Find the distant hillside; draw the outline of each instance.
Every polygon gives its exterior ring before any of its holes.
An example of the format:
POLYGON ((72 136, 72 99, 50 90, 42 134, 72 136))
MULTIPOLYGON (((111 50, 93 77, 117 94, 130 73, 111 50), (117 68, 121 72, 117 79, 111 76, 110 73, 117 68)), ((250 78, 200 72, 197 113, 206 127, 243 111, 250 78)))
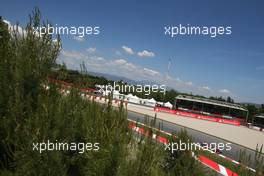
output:
POLYGON ((246 106, 251 105, 255 106, 257 108, 261 108, 261 106, 263 105, 254 103, 248 102, 241 102, 243 103, 239 103, 246 106))

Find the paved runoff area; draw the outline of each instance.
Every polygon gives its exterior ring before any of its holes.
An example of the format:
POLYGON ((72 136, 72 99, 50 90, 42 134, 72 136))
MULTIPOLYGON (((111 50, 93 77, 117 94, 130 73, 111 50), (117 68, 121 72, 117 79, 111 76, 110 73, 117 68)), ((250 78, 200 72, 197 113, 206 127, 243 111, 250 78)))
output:
POLYGON ((127 108, 128 110, 151 116, 155 116, 156 113, 157 113, 157 118, 164 120, 183 126, 206 133, 231 142, 231 143, 235 143, 242 146, 255 150, 257 145, 259 146, 264 145, 264 132, 253 130, 243 126, 237 126, 219 123, 212 122, 188 117, 185 117, 173 114, 165 113, 161 112, 155 112, 152 108, 131 104, 128 104, 127 108))

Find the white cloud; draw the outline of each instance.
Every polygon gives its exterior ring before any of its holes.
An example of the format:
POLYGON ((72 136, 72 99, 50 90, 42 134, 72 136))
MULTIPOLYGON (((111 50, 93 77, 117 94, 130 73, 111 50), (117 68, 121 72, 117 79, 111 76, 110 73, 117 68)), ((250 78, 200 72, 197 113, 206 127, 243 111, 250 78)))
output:
POLYGON ((81 42, 85 41, 85 38, 80 36, 74 36, 73 39, 79 42, 81 42))
POLYGON ((200 88, 207 91, 211 91, 211 88, 208 86, 204 86, 200 87, 200 88))
POLYGON ((231 91, 227 89, 222 89, 218 91, 221 93, 226 94, 231 94, 231 91))
POLYGON ((127 63, 127 61, 123 59, 117 59, 112 62, 118 65, 122 65, 127 63))
POLYGON ((99 56, 91 55, 87 54, 87 51, 74 51, 62 50, 62 51, 58 60, 60 64, 64 62, 70 69, 80 69, 80 65, 83 61, 84 62, 86 66, 88 71, 100 72, 105 73, 116 75, 120 75, 134 80, 154 80, 158 82, 164 80, 164 76, 157 71, 150 68, 142 67, 133 63, 129 62, 125 59, 121 58, 115 59, 105 59, 99 56))
POLYGON ((134 54, 134 51, 132 50, 133 49, 126 46, 122 46, 122 48, 127 54, 132 55, 134 54))
POLYGON ((62 50, 61 53, 63 56, 74 59, 84 59, 85 57, 85 55, 83 53, 75 51, 62 50))
POLYGON ((85 50, 89 53, 94 53, 96 50, 95 46, 94 48, 91 47, 85 50))
POLYGON ((98 56, 87 56, 84 58, 88 61, 99 62, 99 63, 106 62, 106 59, 102 57, 98 56))
POLYGON ((18 34, 23 35, 25 35, 26 37, 27 32, 26 34, 26 30, 24 30, 21 26, 17 25, 12 25, 11 22, 7 21, 8 20, 4 20, 2 21, 8 25, 9 32, 12 32, 17 30, 18 32, 18 34))
POLYGON ((9 21, 5 20, 2 21, 7 24, 9 26, 11 26, 11 23, 9 21))
POLYGON ((143 72, 146 74, 151 76, 155 76, 161 74, 159 72, 151 69, 145 68, 143 68, 143 72))
POLYGON ((137 77, 141 77, 140 74, 141 71, 139 70, 142 69, 138 66, 132 63, 128 62, 124 59, 118 59, 114 60, 110 60, 108 65, 110 66, 110 69, 115 70, 113 71, 119 75, 121 74, 124 75, 129 78, 132 79, 132 77, 136 76, 137 77))
POLYGON ((137 53, 139 57, 155 57, 155 54, 153 52, 145 50, 141 51, 143 52, 139 52, 137 53))
POLYGON ((137 69, 137 66, 135 64, 131 63, 126 63, 125 66, 129 71, 132 71, 137 69))
POLYGON ((188 92, 194 92, 199 88, 194 86, 193 82, 189 81, 185 81, 179 78, 174 78, 168 75, 160 73, 160 72, 152 68, 148 67, 144 67, 134 63, 130 62, 124 58, 117 58, 113 59, 105 58, 95 55, 91 55, 85 51, 72 51, 62 50, 61 54, 58 60, 60 64, 61 63, 65 63, 69 69, 73 69, 80 70, 80 63, 84 62, 88 71, 104 73, 125 77, 132 80, 139 81, 146 80, 154 82, 161 84, 164 84, 170 87, 181 91, 188 92))
POLYGON ((207 96, 217 96, 215 95, 224 96, 230 96, 234 97, 234 94, 229 90, 225 88, 223 89, 218 89, 214 90, 208 85, 201 86, 197 86, 190 80, 183 80, 182 78, 178 77, 173 78, 172 76, 164 74, 152 68, 148 67, 144 67, 140 65, 130 62, 124 58, 121 57, 117 58, 104 58, 98 55, 98 53, 91 54, 85 50, 81 51, 76 51, 62 50, 59 58, 58 59, 58 63, 65 63, 68 68, 78 70, 80 69, 80 65, 84 62, 88 71, 111 74, 114 75, 125 77, 132 80, 138 81, 147 80, 149 81, 167 85, 167 86, 175 89, 182 92, 191 92, 207 96))
MULTIPOLYGON (((12 36, 16 35, 17 33, 19 37, 27 37, 27 33, 28 31, 24 28, 17 24, 13 25, 7 20, 3 20, 3 22, 7 24, 9 32, 11 35, 12 36)), ((35 29, 33 28, 32 27, 33 31, 33 35, 37 36, 38 37, 42 38, 42 35, 40 34, 38 29, 36 27, 35 29)), ((58 41, 58 39, 56 38, 54 38, 51 40, 55 43, 59 42, 58 41)))
POLYGON ((187 86, 192 86, 194 84, 190 81, 189 81, 185 83, 187 86))
POLYGON ((96 56, 92 56, 88 54, 87 53, 86 51, 80 52, 76 51, 62 50, 58 59, 57 60, 58 63, 65 63, 67 67, 71 69, 80 70, 80 65, 84 62, 86 66, 88 71, 96 71, 99 69, 103 69, 102 65, 103 66, 105 67, 106 59, 102 58, 104 57, 96 56))

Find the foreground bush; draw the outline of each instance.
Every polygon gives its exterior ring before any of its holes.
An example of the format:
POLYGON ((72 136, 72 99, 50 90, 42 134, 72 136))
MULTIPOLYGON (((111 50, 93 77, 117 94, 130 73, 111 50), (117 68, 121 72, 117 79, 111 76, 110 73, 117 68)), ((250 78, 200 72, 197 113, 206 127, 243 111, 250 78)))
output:
MULTIPOLYGON (((75 89, 70 90, 68 95, 61 93, 61 86, 49 84, 47 80, 51 72, 61 48, 61 44, 58 36, 54 41, 54 36, 48 35, 39 36, 32 28, 40 26, 41 22, 41 17, 39 11, 35 9, 25 30, 21 32, 18 28, 11 28, 0 18, 0 141, 0 175, 102 175, 184 175, 192 175, 200 165, 193 164, 195 161, 190 157, 183 155, 175 161, 171 160, 174 169, 169 170, 164 167, 168 160, 165 160, 168 156, 163 147, 149 138, 143 138, 139 141, 128 128, 127 116, 125 110, 121 107, 114 110, 111 105, 101 105, 83 98, 81 93, 75 89), (33 149, 33 144, 36 143, 48 142, 49 141, 54 143, 58 142, 65 143, 98 143, 99 150, 84 151, 80 150, 40 151, 33 149), (191 166, 195 166, 189 173, 182 163, 185 163, 190 160, 191 166)), ((202 170, 199 169, 199 176, 202 170)), ((43 23, 44 26, 48 24, 43 23)))

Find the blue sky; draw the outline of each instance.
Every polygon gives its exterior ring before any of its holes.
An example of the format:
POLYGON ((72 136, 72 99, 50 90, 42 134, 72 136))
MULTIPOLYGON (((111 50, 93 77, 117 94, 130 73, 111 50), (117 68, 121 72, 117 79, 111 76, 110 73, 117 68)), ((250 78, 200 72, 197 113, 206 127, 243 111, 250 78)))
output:
POLYGON ((118 75, 137 80, 153 80, 161 83, 165 83, 177 90, 196 94, 220 96, 232 96, 236 101, 264 103, 264 20, 264 0, 243 1, 239 0, 230 0, 214 1, 210 0, 164 1, 137 0, 123 1, 96 1, 76 1, 72 2, 54 1, 10 1, 2 2, 0 8, 1 15, 7 20, 13 24, 18 20, 23 27, 28 19, 28 15, 35 6, 39 6, 44 18, 59 26, 100 26, 100 34, 85 37, 81 39, 70 35, 62 35, 63 49, 58 61, 66 63, 69 68, 78 69, 80 63, 84 60, 88 70, 118 75), (179 36, 172 38, 164 34, 164 26, 176 26, 180 24, 195 26, 232 26, 232 35, 224 35, 214 38, 207 36, 179 36), (169 74, 167 72, 168 62, 171 58, 169 74))

